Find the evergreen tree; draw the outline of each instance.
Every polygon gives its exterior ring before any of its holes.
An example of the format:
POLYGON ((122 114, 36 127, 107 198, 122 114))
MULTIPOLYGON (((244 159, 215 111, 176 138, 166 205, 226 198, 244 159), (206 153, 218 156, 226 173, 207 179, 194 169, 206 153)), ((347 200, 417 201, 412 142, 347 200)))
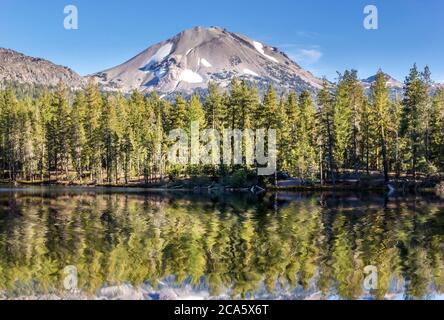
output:
POLYGON ((339 168, 344 168, 348 167, 349 161, 349 154, 352 149, 350 147, 350 141, 352 137, 353 130, 351 116, 352 111, 350 107, 351 101, 350 93, 351 89, 351 73, 347 70, 343 75, 338 73, 339 80, 336 88, 334 106, 335 111, 333 121, 334 122, 335 148, 334 147, 336 161, 339 168))
POLYGON ((406 78, 400 129, 400 136, 406 140, 406 149, 404 154, 411 167, 412 174, 415 180, 419 164, 423 163, 424 157, 424 144, 420 142, 424 132, 424 122, 423 120, 427 97, 427 89, 415 64, 411 70, 409 76, 406 78))
POLYGON ((207 123, 210 128, 215 129, 221 132, 223 128, 223 120, 225 116, 224 113, 224 108, 223 104, 222 97, 219 92, 217 85, 212 82, 210 82, 208 86, 208 94, 205 100, 204 106, 205 112, 205 118, 207 123))
POLYGON ((187 104, 185 100, 182 96, 178 96, 175 103, 172 107, 170 117, 170 127, 172 130, 177 129, 185 129, 185 128, 187 124, 187 104))
POLYGON ((361 107, 361 131, 360 152, 362 155, 362 162, 365 167, 367 175, 369 175, 370 171, 371 153, 373 148, 374 132, 373 133, 374 125, 374 114, 373 109, 368 100, 369 99, 365 99, 361 107))
MULTIPOLYGON (((321 153, 323 161, 325 156, 329 176, 332 183, 335 184, 336 178, 335 179, 336 166, 335 155, 334 151, 336 146, 335 135, 335 125, 334 121, 335 117, 334 100, 331 93, 329 83, 324 78, 322 89, 318 93, 319 114, 318 114, 321 139, 321 153)), ((325 165, 321 164, 321 168, 325 165)))
POLYGON ((198 95, 193 95, 190 99, 187 106, 186 117, 185 124, 186 122, 187 128, 190 128, 191 123, 194 122, 198 122, 199 124, 200 129, 204 129, 206 128, 205 113, 204 111, 198 95))
POLYGON ((8 173, 9 178, 12 182, 16 180, 16 160, 17 154, 16 150, 17 140, 17 134, 15 126, 16 120, 15 114, 18 107, 18 103, 13 90, 9 88, 3 93, 1 101, 1 119, 0 117, 1 124, 0 128, 2 135, 2 154, 3 166, 8 173))
POLYGON ((45 175, 49 174, 48 178, 50 181, 49 161, 50 161, 49 157, 50 153, 48 147, 48 142, 47 138, 49 137, 47 131, 49 119, 51 118, 51 95, 48 90, 44 90, 38 98, 36 104, 36 108, 38 111, 36 118, 36 130, 38 130, 38 135, 39 139, 38 144, 38 156, 39 160, 38 169, 40 173, 40 180, 43 181, 45 180, 45 175))
POLYGON ((390 121, 389 114, 390 101, 389 100, 389 92, 386 86, 386 79, 385 74, 381 71, 379 71, 376 76, 376 80, 371 89, 372 103, 372 108, 376 115, 376 128, 379 138, 379 147, 381 151, 383 165, 385 183, 389 183, 389 165, 388 161, 387 140, 388 129, 390 121))
POLYGON ((317 171, 317 159, 316 126, 315 111, 311 95, 308 91, 303 91, 299 98, 299 102, 300 114, 297 125, 298 126, 297 141, 294 152, 296 157, 298 171, 301 178, 314 178, 317 171))
POLYGON ((118 152, 120 143, 118 137, 117 132, 116 105, 116 101, 115 97, 108 97, 105 101, 101 110, 98 121, 99 125, 98 132, 99 140, 99 144, 101 152, 100 156, 101 158, 101 168, 105 168, 108 183, 112 183, 113 173, 117 173, 117 168, 118 152))
POLYGON ((98 129, 98 120, 103 104, 103 99, 96 84, 91 79, 86 88, 86 94, 85 92, 87 109, 83 121, 83 125, 86 137, 85 154, 88 165, 88 170, 90 174, 90 180, 94 180, 93 177, 97 177, 97 175, 100 170, 98 151, 99 144, 98 129))
POLYGON ((362 159, 358 153, 359 140, 361 139, 361 115, 360 111, 364 102, 365 97, 363 88, 358 78, 356 70, 346 70, 343 75, 339 73, 339 81, 336 89, 335 100, 335 116, 334 120, 335 126, 336 156, 338 165, 343 168, 354 168, 356 173, 362 159))
POLYGON ((444 88, 439 88, 435 94, 433 101, 432 108, 430 116, 430 155, 432 162, 436 164, 438 170, 444 170, 444 88))
POLYGON ((82 91, 77 92, 75 100, 69 116, 69 134, 68 132, 69 147, 71 158, 72 163, 77 175, 77 177, 82 183, 83 175, 83 170, 85 165, 86 159, 85 151, 86 139, 86 134, 84 125, 81 119, 85 119, 85 115, 87 111, 85 93, 82 91))
POLYGON ((57 175, 59 162, 65 172, 66 176, 68 176, 69 164, 69 152, 68 148, 69 140, 69 118, 70 108, 65 85, 60 84, 57 90, 54 95, 53 102, 53 109, 54 113, 53 118, 56 138, 55 139, 56 151, 55 158, 56 164, 55 162, 56 177, 57 175))
POLYGON ((300 112, 298 102, 298 98, 295 92, 290 92, 290 94, 286 97, 285 101, 283 100, 280 107, 284 115, 283 119, 284 121, 283 125, 284 125, 285 134, 281 138, 279 144, 279 148, 281 156, 281 162, 282 170, 288 171, 290 174, 297 175, 297 160, 294 152, 299 142, 298 139, 299 129, 298 122, 300 118, 300 112))
POLYGON ((238 129, 239 127, 238 125, 240 121, 240 112, 242 103, 243 95, 242 89, 237 79, 233 78, 231 82, 231 88, 229 97, 228 102, 226 105, 227 109, 225 113, 226 117, 226 128, 233 129, 238 129))
POLYGON ((425 159, 430 166, 431 158, 431 129, 432 131, 431 124, 431 117, 433 109, 432 92, 432 88, 433 82, 431 78, 431 74, 430 70, 427 65, 421 75, 425 89, 426 93, 424 97, 425 101, 424 102, 424 113, 423 117, 424 123, 424 147, 425 159))
POLYGON ((389 124, 388 128, 389 136, 388 144, 390 147, 388 148, 389 152, 389 159, 391 159, 392 166, 391 167, 396 173, 396 179, 399 179, 400 174, 401 170, 401 157, 400 153, 401 147, 401 140, 399 136, 399 131, 401 119, 402 105, 401 100, 397 95, 394 100, 391 104, 389 115, 389 124))
POLYGON ((260 128, 269 129, 273 129, 277 130, 279 126, 278 111, 279 103, 277 98, 276 93, 272 85, 269 85, 267 91, 265 92, 261 109, 259 112, 259 119, 258 124, 260 124, 260 128))

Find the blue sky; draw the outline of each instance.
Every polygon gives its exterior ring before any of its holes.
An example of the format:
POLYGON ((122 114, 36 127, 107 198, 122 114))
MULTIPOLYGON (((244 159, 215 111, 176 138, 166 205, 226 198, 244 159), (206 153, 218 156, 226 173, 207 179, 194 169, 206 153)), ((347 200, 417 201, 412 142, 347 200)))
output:
POLYGON ((303 66, 318 76, 326 76, 331 80, 335 80, 336 72, 352 68, 357 69, 362 78, 372 75, 380 68, 402 81, 415 61, 422 69, 427 63, 431 68, 434 80, 444 83, 444 0, 316 0, 226 0, 222 1, 198 0, 176 1, 128 0, 124 1, 110 0, 0 0, 0 47, 10 48, 32 56, 43 57, 56 63, 68 66, 83 75, 99 71, 124 62, 149 46, 166 39, 185 29, 197 26, 221 26, 278 48, 287 53, 303 66), (63 26, 64 15, 63 8, 70 4, 76 5, 79 11, 79 30, 65 30, 63 26), (363 27, 364 7, 370 4, 376 5, 379 11, 379 30, 367 30, 363 27))

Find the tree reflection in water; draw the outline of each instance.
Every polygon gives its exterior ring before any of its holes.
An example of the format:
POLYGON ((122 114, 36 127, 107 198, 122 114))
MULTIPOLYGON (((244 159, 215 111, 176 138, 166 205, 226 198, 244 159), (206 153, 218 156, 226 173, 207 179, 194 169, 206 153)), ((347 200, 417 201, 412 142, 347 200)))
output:
POLYGON ((266 297, 302 299, 311 297, 348 299, 369 298, 384 299, 400 293, 403 298, 429 298, 444 291, 444 202, 432 197, 414 196, 387 199, 373 194, 289 194, 268 195, 260 199, 250 196, 167 194, 83 192, 0 192, 0 292, 10 298, 26 295, 36 296, 63 291, 63 269, 68 265, 77 266, 80 289, 91 297, 102 286, 130 284, 136 287, 148 283, 155 289, 160 282, 173 276, 177 284, 188 283, 194 286, 208 288, 210 298, 226 294, 232 298, 254 298, 266 291, 266 297), (365 275, 363 271, 368 264, 378 267, 379 288, 367 293, 363 287, 365 275))

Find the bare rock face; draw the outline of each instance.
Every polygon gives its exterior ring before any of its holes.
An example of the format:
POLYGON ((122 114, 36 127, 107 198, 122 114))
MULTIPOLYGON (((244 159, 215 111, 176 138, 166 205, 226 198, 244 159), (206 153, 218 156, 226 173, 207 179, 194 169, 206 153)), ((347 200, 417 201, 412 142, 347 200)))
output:
POLYGON ((234 76, 249 81, 253 81, 262 89, 272 84, 280 90, 294 90, 298 91, 307 90, 314 92, 322 86, 322 81, 303 69, 283 53, 273 48, 239 34, 233 33, 218 27, 205 28, 197 27, 182 32, 170 39, 150 47, 132 59, 116 67, 95 74, 90 77, 96 79, 104 90, 111 91, 120 91, 126 93, 136 89, 142 92, 156 91, 166 95, 174 93, 191 93, 196 90, 205 90, 210 81, 217 83, 220 87, 225 88, 229 86, 231 80, 234 76))
POLYGON ((15 51, 8 49, 0 48, 0 84, 7 82, 14 82, 22 84, 33 84, 43 86, 56 86, 60 82, 65 83, 67 87, 75 89, 81 87, 86 81, 79 75, 67 67, 57 65, 44 59, 30 57, 15 51))

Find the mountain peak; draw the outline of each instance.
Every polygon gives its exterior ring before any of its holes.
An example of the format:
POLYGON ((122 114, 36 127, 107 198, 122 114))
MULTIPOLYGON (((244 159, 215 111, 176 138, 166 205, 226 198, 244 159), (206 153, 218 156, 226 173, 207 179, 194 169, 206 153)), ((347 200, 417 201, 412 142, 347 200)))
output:
POLYGON ((16 82, 22 84, 34 84, 46 86, 56 86, 60 81, 74 88, 79 87, 84 83, 82 77, 70 69, 66 67, 58 65, 44 59, 31 57, 19 52, 10 49, 0 48, 0 85, 5 82, 16 82))
MULTIPOLYGON (((392 88, 403 88, 403 86, 402 82, 399 81, 390 75, 386 73, 384 73, 385 78, 387 87, 392 88)), ((365 86, 371 86, 376 80, 377 75, 374 75, 367 78, 368 79, 363 79, 362 82, 364 85, 365 86)))
POLYGON ((191 29, 185 30, 171 38, 150 47, 125 63, 113 68, 98 73, 93 76, 105 90, 128 92, 135 90, 144 92, 157 91, 164 94, 169 94, 178 92, 191 93, 195 90, 205 89, 210 81, 214 82, 223 88, 228 87, 232 78, 236 77, 256 82, 260 88, 266 88, 270 83, 283 90, 308 90, 313 92, 322 86, 322 80, 315 77, 309 72, 304 70, 287 56, 275 48, 218 26, 207 27, 197 26, 191 29))

